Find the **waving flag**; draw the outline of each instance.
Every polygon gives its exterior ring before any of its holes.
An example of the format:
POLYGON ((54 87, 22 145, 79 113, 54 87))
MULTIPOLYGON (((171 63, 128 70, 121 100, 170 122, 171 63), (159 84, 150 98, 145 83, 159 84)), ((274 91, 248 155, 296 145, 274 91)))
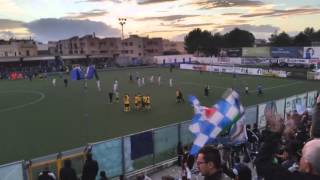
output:
POLYGON ((73 68, 70 73, 71 77, 71 80, 79 80, 84 79, 82 70, 81 70, 80 66, 77 66, 73 68))
POLYGON ((235 90, 228 89, 222 99, 212 107, 201 106, 200 103, 196 97, 192 96, 189 97, 189 100, 194 108, 195 114, 192 119, 192 123, 189 128, 191 132, 196 135, 193 146, 191 150, 191 154, 196 154, 200 149, 202 147, 211 139, 216 139, 219 135, 223 133, 239 120, 240 120, 244 113, 244 107, 240 104, 239 99, 239 95, 235 90))
POLYGON ((88 78, 89 80, 94 78, 92 77, 94 76, 96 72, 94 71, 96 71, 94 66, 93 65, 89 65, 87 68, 85 76, 87 80, 88 78))

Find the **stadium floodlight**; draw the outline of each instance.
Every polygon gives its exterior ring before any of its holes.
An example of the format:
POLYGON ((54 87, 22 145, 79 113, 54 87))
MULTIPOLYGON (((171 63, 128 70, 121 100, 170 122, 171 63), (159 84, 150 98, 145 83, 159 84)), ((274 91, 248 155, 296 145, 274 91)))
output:
POLYGON ((119 21, 120 26, 121 24, 122 32, 122 41, 124 38, 123 26, 127 23, 126 22, 127 19, 125 18, 120 18, 118 19, 119 21))

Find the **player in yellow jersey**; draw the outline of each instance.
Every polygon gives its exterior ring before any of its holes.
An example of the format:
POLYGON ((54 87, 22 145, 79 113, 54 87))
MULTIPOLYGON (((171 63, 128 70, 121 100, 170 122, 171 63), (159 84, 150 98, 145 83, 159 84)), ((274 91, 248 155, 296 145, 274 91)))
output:
POLYGON ((135 109, 137 110, 141 109, 138 107, 140 106, 139 103, 139 96, 136 94, 134 97, 134 99, 135 109))
POLYGON ((142 108, 145 109, 146 109, 147 100, 147 96, 145 95, 143 95, 142 98, 142 108))
POLYGON ((130 105, 130 98, 128 94, 125 94, 123 97, 124 108, 124 112, 129 112, 131 110, 130 105))
POLYGON ((139 92, 138 94, 138 98, 139 106, 139 110, 141 110, 143 106, 143 97, 139 92))
POLYGON ((146 102, 145 107, 147 110, 151 110, 151 99, 149 95, 147 95, 146 98, 146 102))

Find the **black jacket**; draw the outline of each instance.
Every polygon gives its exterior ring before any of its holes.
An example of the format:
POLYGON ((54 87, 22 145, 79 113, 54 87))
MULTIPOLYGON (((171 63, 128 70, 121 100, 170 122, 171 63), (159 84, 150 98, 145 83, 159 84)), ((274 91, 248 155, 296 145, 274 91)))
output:
POLYGON ((83 168, 82 175, 82 180, 95 180, 95 178, 98 172, 98 165, 97 161, 93 160, 86 160, 86 161, 83 168))
POLYGON ((231 180, 230 178, 221 171, 219 171, 215 173, 210 176, 206 176, 205 175, 204 180, 231 180))
POLYGON ((78 180, 76 174, 75 170, 73 168, 69 168, 65 167, 61 169, 60 172, 60 180, 78 180))
POLYGON ((320 180, 320 176, 313 175, 299 172, 294 172, 292 173, 279 165, 273 163, 273 159, 274 155, 278 150, 281 138, 281 135, 277 133, 273 133, 269 131, 268 130, 265 134, 264 142, 255 161, 256 166, 258 175, 263 177, 267 180, 320 180))
POLYGON ((311 133, 312 137, 317 138, 319 138, 320 136, 320 103, 317 103, 314 108, 313 111, 312 120, 311 133))

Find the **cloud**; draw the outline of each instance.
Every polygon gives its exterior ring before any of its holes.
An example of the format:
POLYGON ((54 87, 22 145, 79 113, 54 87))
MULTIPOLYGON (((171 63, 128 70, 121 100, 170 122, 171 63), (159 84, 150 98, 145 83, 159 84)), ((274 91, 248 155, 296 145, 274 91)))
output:
POLYGON ((175 36, 170 39, 173 41, 184 41, 184 39, 187 34, 185 33, 181 34, 175 36))
POLYGON ((225 13, 223 14, 220 15, 230 16, 241 15, 244 13, 225 13))
POLYGON ((193 5, 198 6, 201 8, 199 9, 205 10, 217 8, 230 7, 257 7, 266 4, 261 1, 245 0, 199 0, 196 2, 190 3, 193 5))
POLYGON ((13 20, 7 19, 0 19, 0 30, 3 29, 11 29, 20 28, 24 26, 24 22, 20 21, 13 20))
MULTIPOLYGON (((171 2, 176 1, 178 0, 135 0, 136 1, 138 5, 148 5, 158 3, 171 2)), ((84 2, 107 2, 122 3, 132 1, 134 0, 80 0, 79 2, 78 0, 79 3, 84 2)))
POLYGON ((88 20, 80 20, 60 19, 48 18, 46 19, 42 19, 36 20, 26 24, 26 26, 33 35, 36 40, 45 41, 54 41, 69 38, 73 36, 82 36, 88 34, 92 34, 94 31, 97 36, 120 36, 120 31, 105 24, 101 22, 92 21, 88 20))
POLYGON ((248 24, 244 24, 240 25, 233 25, 221 26, 217 28, 223 28, 222 33, 225 33, 230 31, 234 29, 234 28, 238 28, 244 30, 246 30, 252 32, 260 32, 258 33, 273 32, 281 30, 279 29, 281 28, 269 25, 261 25, 257 26, 248 24))
POLYGON ((15 35, 13 32, 9 31, 0 31, 0 39, 6 39, 7 40, 16 36, 15 35))
POLYGON ((69 13, 69 15, 64 17, 64 18, 69 19, 85 19, 97 17, 103 16, 109 13, 105 10, 95 9, 87 12, 73 13, 69 13))
POLYGON ((124 0, 120 1, 122 0, 81 0, 83 1, 79 0, 81 1, 77 1, 77 3, 88 2, 109 2, 120 3, 124 0))
POLYGON ((169 2, 176 1, 178 0, 137 0, 137 3, 140 5, 144 5, 158 3, 169 2))
POLYGON ((196 24, 174 24, 169 26, 171 26, 181 28, 197 27, 207 26, 216 25, 213 23, 198 23, 196 24))
POLYGON ((155 20, 170 21, 180 20, 191 17, 196 17, 200 15, 171 15, 169 16, 163 16, 153 17, 137 18, 134 20, 141 21, 151 21, 155 20))
POLYGON ((277 10, 277 9, 265 12, 249 14, 246 14, 239 17, 257 17, 261 16, 274 17, 288 16, 293 15, 305 15, 316 14, 320 14, 320 8, 296 8, 298 9, 281 10, 277 10))
POLYGON ((217 28, 222 28, 222 30, 218 31, 217 29, 212 32, 219 32, 222 34, 228 33, 229 32, 235 28, 239 28, 239 29, 248 31, 254 34, 257 39, 268 39, 272 33, 273 33, 280 30, 280 28, 278 27, 273 26, 269 25, 258 25, 258 26, 247 24, 244 24, 240 25, 224 25, 216 27, 217 28))
POLYGON ((180 32, 185 32, 185 30, 155 30, 157 31, 152 31, 140 33, 143 34, 148 34, 161 33, 165 33, 180 32))

